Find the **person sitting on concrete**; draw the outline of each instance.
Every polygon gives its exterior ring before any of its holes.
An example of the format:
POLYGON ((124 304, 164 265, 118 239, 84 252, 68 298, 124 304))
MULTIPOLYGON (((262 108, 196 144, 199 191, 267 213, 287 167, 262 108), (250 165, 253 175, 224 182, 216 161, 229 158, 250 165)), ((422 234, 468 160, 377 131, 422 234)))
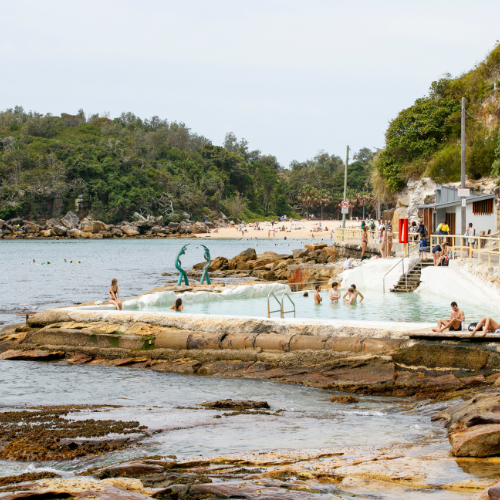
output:
POLYGON ((437 327, 432 330, 433 332, 440 333, 447 329, 451 331, 462 331, 462 322, 466 319, 463 311, 459 309, 457 304, 454 300, 451 304, 452 311, 449 320, 439 319, 437 323, 437 327))
POLYGON ((437 265, 440 266, 449 266, 449 261, 451 257, 452 259, 452 252, 447 244, 443 244, 445 245, 442 245, 442 253, 437 265))
POLYGON ((347 254, 345 263, 344 264, 344 270, 353 269, 354 267, 354 260, 352 259, 350 254, 347 254))
POLYGON ((434 246, 432 250, 434 262, 434 266, 438 266, 439 264, 442 253, 445 254, 447 253, 447 246, 446 244, 442 244, 442 245, 438 243, 438 244, 434 246))
POLYGON ((475 328, 471 334, 473 336, 484 327, 483 332, 482 330, 476 337, 481 337, 486 335, 486 333, 490 332, 494 332, 500 329, 500 325, 490 317, 483 317, 477 324, 475 328))
POLYGON ((110 287, 109 288, 109 292, 110 296, 109 301, 110 304, 114 305, 117 310, 122 310, 122 303, 119 299, 119 288, 117 284, 117 279, 112 279, 112 283, 110 287))
POLYGON ((315 289, 314 298, 315 305, 317 305, 321 304, 322 298, 319 293, 321 291, 321 287, 320 285, 316 285, 315 289))

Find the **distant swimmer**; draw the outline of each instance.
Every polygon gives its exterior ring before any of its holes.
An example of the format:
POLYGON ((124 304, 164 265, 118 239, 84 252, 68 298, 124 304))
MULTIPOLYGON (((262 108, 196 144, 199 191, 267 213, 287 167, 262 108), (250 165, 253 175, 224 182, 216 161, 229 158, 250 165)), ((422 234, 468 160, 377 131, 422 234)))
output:
POLYGON ((316 285, 315 290, 314 297, 314 301, 316 305, 317 305, 321 304, 322 298, 319 293, 321 290, 321 285, 316 285))
POLYGON ((115 306, 117 310, 122 310, 122 303, 119 299, 119 288, 117 284, 117 279, 113 279, 111 285, 109 289, 110 299, 109 297, 109 302, 115 306))
POLYGON ((178 298, 175 303, 170 309, 172 309, 176 311, 181 311, 183 310, 182 299, 178 298))

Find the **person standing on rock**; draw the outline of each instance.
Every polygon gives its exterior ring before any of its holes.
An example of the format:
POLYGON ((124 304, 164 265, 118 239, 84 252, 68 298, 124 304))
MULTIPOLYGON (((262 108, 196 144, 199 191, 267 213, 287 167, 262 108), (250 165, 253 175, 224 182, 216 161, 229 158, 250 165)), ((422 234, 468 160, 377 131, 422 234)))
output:
POLYGON ((316 285, 315 289, 314 298, 315 305, 317 305, 321 304, 322 298, 319 293, 321 290, 321 285, 316 285))
POLYGON ((109 289, 110 299, 109 297, 109 302, 115 306, 117 310, 122 310, 122 303, 119 299, 119 289, 117 283, 117 279, 113 279, 111 285, 109 289))
POLYGON ((452 311, 449 320, 439 319, 437 323, 437 328, 432 329, 433 332, 440 333, 447 329, 451 331, 462 331, 462 322, 464 322, 465 318, 464 312, 458 308, 457 304, 454 300, 451 304, 452 311))

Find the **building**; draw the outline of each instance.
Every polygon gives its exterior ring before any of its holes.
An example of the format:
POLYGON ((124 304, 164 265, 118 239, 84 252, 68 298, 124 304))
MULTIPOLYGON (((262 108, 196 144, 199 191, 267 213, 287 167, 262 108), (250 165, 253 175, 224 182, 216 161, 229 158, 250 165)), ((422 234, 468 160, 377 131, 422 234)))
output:
MULTIPOLYGON (((445 219, 450 228, 450 234, 461 234, 461 214, 462 198, 459 198, 457 189, 443 186, 436 186, 434 203, 419 206, 419 214, 424 218, 424 223, 431 234, 436 233, 438 225, 445 219)), ((495 232, 497 219, 496 214, 495 193, 478 195, 472 194, 466 198, 466 219, 467 225, 472 222, 478 236, 481 231, 488 235, 488 231, 495 232)))

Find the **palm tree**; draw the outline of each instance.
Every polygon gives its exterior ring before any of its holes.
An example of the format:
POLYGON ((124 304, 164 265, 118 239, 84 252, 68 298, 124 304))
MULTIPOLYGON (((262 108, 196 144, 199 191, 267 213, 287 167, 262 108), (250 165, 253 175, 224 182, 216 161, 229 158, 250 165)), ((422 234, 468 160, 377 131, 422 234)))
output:
POLYGON ((331 197, 329 193, 326 189, 319 189, 318 192, 317 202, 320 206, 321 210, 321 220, 323 220, 323 208, 330 205, 331 203, 331 197))
POLYGON ((310 206, 316 203, 317 195, 317 191, 314 187, 309 184, 305 184, 301 189, 299 193, 299 199, 306 211, 306 218, 309 218, 309 210, 310 206))
POLYGON ((365 217, 365 211, 366 205, 370 203, 372 199, 373 194, 366 191, 362 191, 358 193, 358 202, 362 207, 362 218, 364 221, 365 217))
POLYGON ((354 189, 350 188, 348 188, 346 194, 346 198, 349 202, 349 207, 350 213, 349 215, 352 219, 352 215, 354 207, 356 206, 358 202, 357 193, 354 189))

